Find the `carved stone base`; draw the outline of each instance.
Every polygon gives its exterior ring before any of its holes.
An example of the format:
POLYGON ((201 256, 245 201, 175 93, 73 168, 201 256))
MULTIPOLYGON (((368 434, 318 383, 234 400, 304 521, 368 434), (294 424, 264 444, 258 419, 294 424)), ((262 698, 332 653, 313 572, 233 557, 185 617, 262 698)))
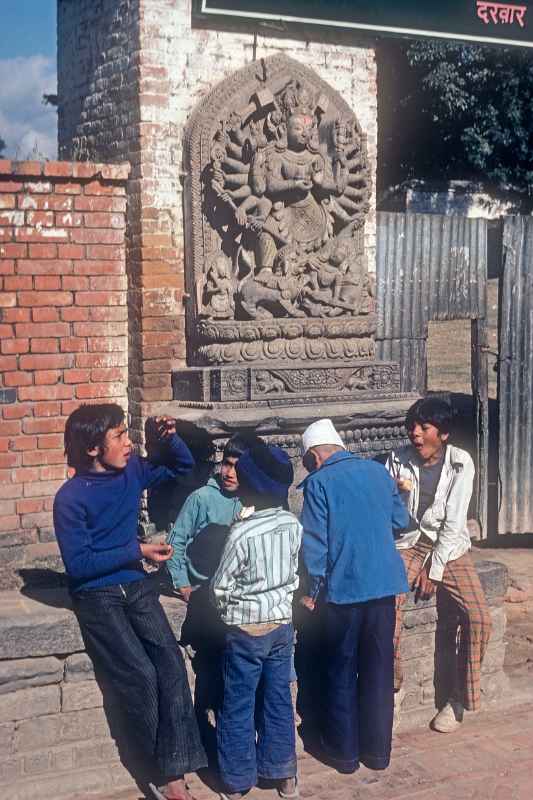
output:
MULTIPOLYGON (((356 402, 352 400, 335 402, 318 398, 273 408, 264 405, 260 406, 245 402, 238 404, 221 403, 165 402, 151 409, 153 414, 166 413, 178 418, 178 431, 190 447, 197 464, 196 472, 188 481, 188 491, 205 483, 215 464, 221 460, 224 446, 229 437, 240 430, 254 432, 268 442, 283 448, 292 460, 295 471, 295 479, 290 495, 291 509, 298 514, 302 500, 302 493, 296 489, 306 473, 302 463, 302 433, 309 424, 320 418, 327 417, 331 419, 349 451, 363 457, 384 459, 390 450, 408 442, 404 426, 406 412, 417 396, 404 394, 401 399, 387 400, 376 398, 372 401, 356 402)), ((166 497, 159 503, 166 516, 156 521, 157 528, 164 529, 173 522, 184 500, 182 483, 168 485, 177 487, 178 498, 166 497)))
POLYGON ((245 404, 273 406, 307 405, 340 400, 370 401, 380 399, 392 399, 401 397, 399 367, 398 363, 370 360, 359 360, 348 364, 296 362, 290 366, 265 365, 204 368, 191 368, 174 372, 172 378, 174 399, 181 403, 207 405, 216 404, 245 404))

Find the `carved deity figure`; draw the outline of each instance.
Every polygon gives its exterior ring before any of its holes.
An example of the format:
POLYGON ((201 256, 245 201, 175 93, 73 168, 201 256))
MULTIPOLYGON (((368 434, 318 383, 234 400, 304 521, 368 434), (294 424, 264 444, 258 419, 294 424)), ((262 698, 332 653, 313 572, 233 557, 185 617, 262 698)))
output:
POLYGON ((311 142, 313 137, 314 119, 303 111, 296 111, 288 117, 286 138, 287 146, 282 148, 275 146, 268 151, 263 161, 261 179, 264 183, 265 193, 273 202, 273 206, 258 237, 256 259, 260 268, 272 265, 279 249, 290 244, 295 246, 300 253, 317 249, 328 239, 329 231, 327 211, 317 199, 315 192, 324 182, 325 174, 324 157, 312 148, 311 142))
POLYGON ((370 286, 365 265, 365 257, 361 254, 354 254, 349 241, 345 239, 337 239, 333 248, 327 248, 321 253, 310 256, 308 260, 309 280, 303 292, 304 299, 303 304, 311 316, 338 316, 343 313, 364 314, 369 313, 370 286))
POLYGON ((213 319, 279 317, 333 316, 358 313, 363 290, 352 248, 346 248, 339 237, 340 231, 347 240, 351 230, 361 226, 368 207, 367 166, 354 118, 331 117, 326 127, 323 122, 330 101, 322 94, 317 98, 312 88, 296 80, 289 80, 275 96, 267 87, 258 91, 245 109, 235 109, 222 121, 212 140, 209 166, 206 172, 207 187, 214 195, 212 215, 224 240, 224 251, 229 252, 233 247, 234 281, 230 279, 231 268, 212 265, 207 269, 202 301, 205 313, 213 319), (234 298, 229 299, 230 286, 234 288, 234 298))
POLYGON ((228 319, 233 317, 235 308, 234 294, 235 290, 235 281, 231 271, 231 262, 223 253, 219 252, 213 254, 209 261, 206 274, 197 285, 198 306, 202 315, 212 319, 228 319))

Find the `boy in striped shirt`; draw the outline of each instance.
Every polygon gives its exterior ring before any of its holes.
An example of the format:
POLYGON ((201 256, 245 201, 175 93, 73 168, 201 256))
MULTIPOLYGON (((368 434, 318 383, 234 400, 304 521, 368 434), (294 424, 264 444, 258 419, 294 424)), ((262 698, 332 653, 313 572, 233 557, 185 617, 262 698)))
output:
POLYGON ((274 782, 281 798, 297 799, 294 720, 290 690, 291 659, 293 646, 292 599, 298 584, 297 568, 302 529, 296 517, 287 510, 288 489, 293 479, 293 470, 289 458, 280 448, 259 444, 242 455, 237 464, 239 491, 244 507, 241 517, 231 528, 218 569, 211 583, 211 596, 226 627, 223 657, 224 686, 222 703, 217 722, 217 748, 220 772, 224 787, 223 800, 236 800, 256 785, 258 777, 274 782))

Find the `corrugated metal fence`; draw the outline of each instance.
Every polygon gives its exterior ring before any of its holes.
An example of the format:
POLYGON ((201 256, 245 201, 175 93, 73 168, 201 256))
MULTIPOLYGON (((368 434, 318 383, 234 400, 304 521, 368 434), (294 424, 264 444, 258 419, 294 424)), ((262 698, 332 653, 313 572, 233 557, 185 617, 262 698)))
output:
POLYGON ((504 253, 504 269, 500 311, 501 318, 499 368, 499 472, 500 482, 498 528, 499 533, 520 533, 533 532, 533 219, 526 217, 510 217, 505 220, 503 237, 504 253))
POLYGON ((426 391, 426 345, 429 320, 474 319, 486 317, 487 220, 428 214, 403 214, 379 212, 377 216, 377 303, 378 309, 377 354, 380 359, 399 361, 403 391, 426 391))
MULTIPOLYGON (((472 384, 477 432, 476 452, 477 470, 476 505, 483 536, 487 536, 487 491, 488 425, 486 299, 487 264, 487 220, 428 214, 400 214, 381 212, 377 216, 377 303, 378 309, 377 352, 378 358, 400 362, 401 390, 424 393, 426 389, 426 348, 429 320, 472 319, 472 384)), ((499 381, 499 428, 498 451, 490 455, 498 458, 499 490, 498 533, 533 533, 533 219, 529 217, 507 217, 503 229, 503 274, 500 305, 499 381)))
POLYGON ((377 216, 377 291, 378 325, 376 341, 378 358, 400 362, 401 390, 425 393, 427 382, 427 352, 428 321, 436 320, 472 319, 472 388, 474 400, 476 433, 475 456, 477 467, 474 494, 475 508, 484 538, 487 534, 488 451, 488 389, 486 344, 487 220, 429 214, 403 214, 380 212, 377 216))

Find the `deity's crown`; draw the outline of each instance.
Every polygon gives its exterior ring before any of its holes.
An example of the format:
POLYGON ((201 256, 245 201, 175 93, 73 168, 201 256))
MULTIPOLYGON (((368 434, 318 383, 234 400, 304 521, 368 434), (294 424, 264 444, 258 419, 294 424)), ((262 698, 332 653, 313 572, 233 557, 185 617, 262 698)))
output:
POLYGON ((313 116, 316 108, 316 104, 313 92, 299 81, 291 80, 282 91, 279 100, 280 105, 283 110, 286 119, 296 114, 308 116, 313 116))

